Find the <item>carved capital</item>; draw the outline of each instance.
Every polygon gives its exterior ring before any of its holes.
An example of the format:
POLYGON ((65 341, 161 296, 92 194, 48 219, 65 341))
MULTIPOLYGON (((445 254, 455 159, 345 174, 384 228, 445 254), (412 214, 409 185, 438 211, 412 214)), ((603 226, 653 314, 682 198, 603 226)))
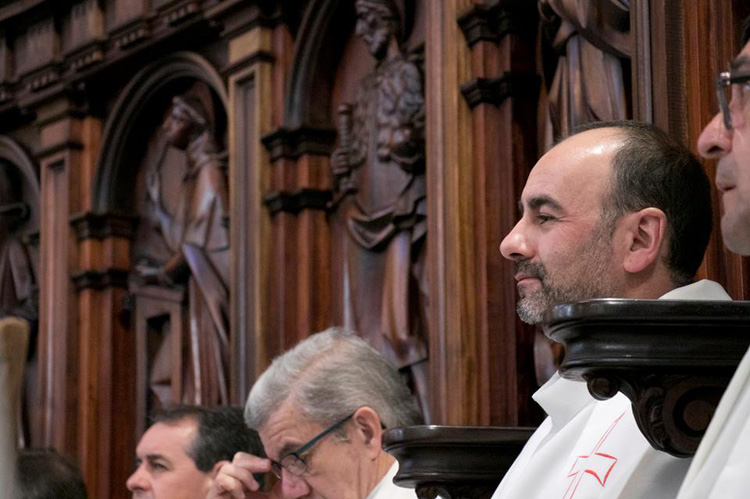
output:
POLYGON ((295 159, 303 155, 316 155, 329 156, 332 152, 336 134, 335 130, 327 128, 302 127, 291 129, 281 127, 276 131, 262 137, 262 142, 270 154, 272 162, 281 159, 295 159))
POLYGON ((539 88, 540 81, 538 75, 505 72, 500 78, 477 78, 461 86, 461 92, 470 108, 472 109, 481 104, 491 104, 497 106, 501 104, 505 99, 512 97, 521 97, 536 98, 539 88))
POLYGON ((478 3, 473 5, 460 15, 457 21, 470 48, 480 42, 485 41, 497 44, 508 34, 526 31, 528 26, 533 31, 536 20, 536 15, 534 11, 536 7, 536 1, 510 2, 499 1, 490 5, 478 3))
POLYGON ((88 239, 97 239, 101 240, 110 237, 116 237, 125 238, 129 240, 133 239, 138 221, 138 217, 118 214, 98 214, 89 212, 75 215, 71 218, 71 224, 76 231, 77 239, 80 241, 88 239))
POLYGON ((619 391, 630 399, 637 424, 652 447, 679 457, 687 457, 694 454, 724 391, 750 343, 750 303, 731 302, 645 300, 591 300, 558 306, 546 315, 544 329, 550 338, 565 345, 567 354, 560 367, 562 377, 586 382, 592 396, 600 400, 611 398, 619 391))
POLYGON ((300 189, 291 192, 275 191, 268 194, 264 197, 264 202, 271 216, 279 212, 297 213, 305 209, 327 211, 332 200, 332 191, 328 190, 306 189, 300 189))
POLYGON ((115 287, 126 289, 128 288, 128 271, 119 269, 110 268, 105 270, 90 270, 77 273, 72 275, 71 278, 77 291, 81 291, 85 289, 91 289, 100 290, 115 287))
POLYGON ((464 35, 467 43, 470 48, 480 41, 487 41, 498 44, 500 40, 512 30, 512 17, 510 11, 500 8, 498 5, 488 6, 481 4, 475 4, 458 18, 458 24, 464 35))

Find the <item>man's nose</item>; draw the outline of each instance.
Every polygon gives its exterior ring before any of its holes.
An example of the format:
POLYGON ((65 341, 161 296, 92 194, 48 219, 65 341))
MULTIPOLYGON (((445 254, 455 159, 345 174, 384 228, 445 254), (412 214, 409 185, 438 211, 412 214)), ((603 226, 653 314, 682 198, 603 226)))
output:
POLYGON ((506 259, 514 261, 530 258, 532 252, 530 243, 524 231, 524 227, 523 220, 520 220, 514 227, 504 238, 500 245, 500 252, 506 259))
POLYGON ((127 480, 126 485, 127 489, 132 492, 139 491, 147 490, 149 486, 146 474, 140 465, 127 480))
POLYGON ((302 497, 304 497, 310 493, 310 488, 306 481, 301 477, 296 476, 283 469, 282 470, 282 496, 286 499, 296 499, 302 497))
POLYGON ((706 126, 699 137, 697 144, 698 151, 701 156, 708 159, 722 157, 731 151, 732 145, 732 131, 725 128, 723 121, 722 113, 717 113, 711 121, 706 126))

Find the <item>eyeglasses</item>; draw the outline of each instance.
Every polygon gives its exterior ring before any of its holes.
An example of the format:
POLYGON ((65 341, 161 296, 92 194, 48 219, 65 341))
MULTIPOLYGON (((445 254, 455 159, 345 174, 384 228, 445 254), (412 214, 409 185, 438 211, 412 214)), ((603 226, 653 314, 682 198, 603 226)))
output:
POLYGON ((740 73, 729 71, 719 73, 716 80, 716 89, 719 106, 722 113, 724 125, 727 130, 732 130, 733 126, 730 104, 736 101, 739 103, 740 108, 743 108, 745 101, 750 93, 750 73, 740 73))
POLYGON ((321 440, 340 427, 356 414, 353 412, 346 417, 329 427, 302 446, 295 451, 287 454, 282 457, 279 462, 271 461, 271 471, 277 478, 281 478, 282 474, 282 468, 286 470, 293 475, 300 476, 304 474, 307 470, 307 464, 301 455, 310 449, 321 440))

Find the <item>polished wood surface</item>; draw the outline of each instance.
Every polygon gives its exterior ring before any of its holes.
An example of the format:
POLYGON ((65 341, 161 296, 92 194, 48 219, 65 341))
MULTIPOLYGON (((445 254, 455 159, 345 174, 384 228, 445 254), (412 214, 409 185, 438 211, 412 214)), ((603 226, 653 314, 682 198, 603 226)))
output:
POLYGON ((384 433, 383 448, 399 460, 399 469, 394 479, 395 484, 405 487, 415 488, 418 496, 423 499, 434 499, 438 497, 449 497, 458 499, 489 498, 524 446, 535 429, 516 427, 511 428, 458 426, 437 426, 433 425, 391 429, 384 433))
MULTIPOLYGON (((226 299, 218 300, 221 320, 228 332, 226 354, 219 364, 226 380, 226 401, 241 404, 254 380, 277 354, 313 332, 332 325, 381 324, 382 307, 351 307, 351 276, 362 277, 373 263, 352 257, 354 243, 334 173, 332 154, 352 139, 337 112, 342 104, 357 106, 357 90, 367 76, 382 72, 356 31, 355 3, 343 0, 13 0, 0 6, 0 159, 36 172, 37 197, 22 195, 37 223, 13 235, 29 252, 38 283, 38 336, 31 349, 38 356, 29 393, 30 442, 78 457, 93 496, 124 498, 134 447, 154 399, 153 389, 181 399, 189 358, 170 351, 168 377, 153 370, 159 349, 147 339, 172 337, 163 317, 176 325, 191 306, 190 276, 178 281, 178 298, 148 305, 134 282, 140 249, 159 239, 148 219, 146 170, 163 138, 157 127, 164 122, 172 99, 199 84, 208 88, 217 114, 215 134, 228 203, 216 229, 227 229, 226 299), (168 388, 152 381, 169 379, 168 388)), ((429 383, 421 391, 431 421, 439 424, 533 426, 542 415, 529 396, 555 367, 554 358, 534 329, 521 324, 515 314, 516 291, 511 268, 497 248, 518 217, 516 204, 530 169, 555 135, 548 111, 558 110, 557 125, 621 115, 599 113, 601 103, 624 103, 626 116, 652 121, 691 147, 716 108, 713 77, 737 51, 740 24, 750 10, 746 1, 546 0, 396 0, 388 6, 410 6, 411 31, 397 51, 422 74, 422 95, 395 84, 392 98, 424 95, 425 259, 417 246, 400 245, 396 281, 424 263, 422 288, 392 309, 424 325, 404 357, 427 348, 429 383), (589 80, 614 82, 615 95, 602 95, 598 86, 567 94, 589 80), (584 55, 576 65, 563 56, 584 55), (608 64, 590 62, 601 54, 608 64)), ((718 226, 720 207, 716 196, 714 234, 700 274, 724 284, 735 299, 750 299, 750 264, 723 249, 718 226)), ((170 197, 188 188, 178 171, 187 153, 171 146, 162 186, 170 197)), ((384 271, 376 269, 369 296, 384 297, 384 271)), ((395 337, 368 328, 364 333, 379 348, 395 337)), ((192 286, 193 303, 201 303, 200 287, 192 286)), ((384 181, 373 167, 370 186, 384 181)), ((370 119, 394 117, 385 108, 370 119)), ((188 327, 180 344, 190 344, 188 327)), ((382 158, 371 165, 396 164, 382 158)), ((391 124, 371 126, 382 132, 391 124)), ((710 176, 716 165, 705 162, 710 176)))
POLYGON ((679 457, 687 457, 694 454, 721 397, 737 366, 750 345, 750 302, 732 302, 604 299, 557 306, 545 316, 544 330, 549 337, 565 346, 566 354, 559 370, 564 378, 587 382, 590 393, 599 400, 609 399, 621 391, 632 401, 634 415, 639 427, 654 448, 679 457))

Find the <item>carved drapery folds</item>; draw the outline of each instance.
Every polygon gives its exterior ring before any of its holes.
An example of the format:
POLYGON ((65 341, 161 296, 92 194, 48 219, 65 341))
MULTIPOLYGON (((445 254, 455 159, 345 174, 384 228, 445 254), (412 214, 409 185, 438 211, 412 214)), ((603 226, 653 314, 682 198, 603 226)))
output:
POLYGON ((424 131, 425 112, 423 77, 420 68, 408 58, 404 45, 410 30, 412 11, 403 7, 412 3, 381 0, 356 0, 355 7, 357 16, 356 33, 364 42, 376 62, 375 68, 360 81, 354 102, 341 105, 338 111, 339 146, 332 156, 331 164, 336 190, 334 203, 344 220, 351 240, 346 255, 345 317, 349 318, 348 326, 358 331, 408 375, 419 398, 420 405, 427 417, 427 312, 426 253, 426 201, 424 131))
POLYGON ((172 96, 166 117, 156 137, 152 164, 145 167, 146 217, 159 237, 147 235, 137 244, 135 293, 139 300, 148 295, 152 301, 161 301, 168 313, 154 317, 139 315, 139 320, 147 320, 146 334, 152 338, 143 344, 149 351, 148 383, 153 402, 163 403, 181 401, 211 405, 228 403, 229 355, 228 301, 229 241, 227 224, 228 192, 225 167, 225 155, 216 137, 216 116, 213 97, 207 86, 198 82, 184 94, 172 96), (181 390, 172 390, 174 382, 182 386, 181 390), (185 360, 175 351, 185 350, 185 360), (162 287, 161 293, 149 288, 162 287), (181 370, 182 380, 174 373, 181 370), (178 311, 184 301, 185 311, 178 311))
POLYGON ((546 41, 543 45, 543 55, 549 102, 547 117, 547 147, 556 137, 565 136, 576 126, 597 120, 627 119, 630 115, 630 43, 629 0, 538 0, 546 41))
POLYGON ((38 425, 34 424, 38 385, 36 377, 36 344, 39 310, 38 266, 39 186, 36 167, 21 148, 9 138, 0 137, 0 318, 12 316, 28 321, 30 327, 29 352, 29 361, 26 369, 21 408, 21 423, 20 442, 29 446, 41 442, 38 425))

